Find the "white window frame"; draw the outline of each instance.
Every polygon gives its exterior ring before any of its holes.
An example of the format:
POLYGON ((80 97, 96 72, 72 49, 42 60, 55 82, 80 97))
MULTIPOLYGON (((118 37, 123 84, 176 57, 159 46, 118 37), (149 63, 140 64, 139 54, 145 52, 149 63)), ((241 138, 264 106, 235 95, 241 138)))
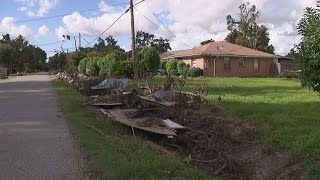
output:
POLYGON ((192 58, 191 61, 191 67, 196 67, 197 66, 196 61, 196 59, 192 58))
POLYGON ((255 71, 259 71, 260 69, 260 60, 258 59, 254 59, 254 63, 253 66, 255 67, 253 67, 255 71))

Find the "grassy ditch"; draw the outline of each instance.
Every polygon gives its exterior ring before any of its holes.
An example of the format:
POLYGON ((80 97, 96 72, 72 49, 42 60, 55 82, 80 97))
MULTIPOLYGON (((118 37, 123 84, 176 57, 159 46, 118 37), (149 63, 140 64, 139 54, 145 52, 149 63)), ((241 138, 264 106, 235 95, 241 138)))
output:
MULTIPOLYGON (((189 79, 184 87, 180 87, 181 90, 190 91, 204 83, 208 83, 208 99, 215 100, 220 96, 224 99, 221 104, 227 114, 245 119, 249 119, 255 122, 260 128, 261 133, 260 140, 264 143, 273 145, 290 151, 295 159, 303 162, 305 168, 312 178, 320 179, 320 95, 306 88, 302 88, 299 80, 293 79, 267 78, 197 78, 189 79)), ((164 77, 156 77, 153 83, 158 84, 163 81, 164 77)))
POLYGON ((204 173, 196 169, 190 165, 186 164, 175 158, 158 153, 155 148, 148 146, 141 138, 132 136, 131 130, 108 119, 97 115, 92 107, 86 105, 84 100, 80 94, 74 88, 63 82, 53 80, 53 85, 58 95, 61 108, 72 132, 79 140, 88 160, 88 169, 93 179, 213 179, 204 173))

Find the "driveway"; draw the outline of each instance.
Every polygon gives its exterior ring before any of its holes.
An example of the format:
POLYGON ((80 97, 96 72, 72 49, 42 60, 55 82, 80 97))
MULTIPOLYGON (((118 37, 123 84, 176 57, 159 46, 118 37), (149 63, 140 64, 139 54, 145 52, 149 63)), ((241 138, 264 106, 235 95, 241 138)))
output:
POLYGON ((84 159, 71 134, 70 133, 66 123, 62 117, 57 104, 55 93, 51 85, 48 73, 36 73, 38 74, 18 77, 4 82, 0 80, 0 180, 31 180, 42 179, 40 180, 88 179, 84 169, 84 159))

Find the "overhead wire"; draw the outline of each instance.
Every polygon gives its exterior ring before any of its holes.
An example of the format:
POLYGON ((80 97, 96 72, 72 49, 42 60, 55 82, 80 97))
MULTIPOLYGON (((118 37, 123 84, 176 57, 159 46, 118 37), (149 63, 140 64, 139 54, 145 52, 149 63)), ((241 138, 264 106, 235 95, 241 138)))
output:
MULTIPOLYGON (((130 7, 124 11, 114 22, 101 33, 95 38, 87 44, 85 46, 86 48, 89 44, 92 45, 91 43, 98 39, 100 37, 114 25, 119 19, 127 13, 128 13, 131 7, 130 7)), ((133 7, 145 1, 146 0, 142 0, 138 2, 134 4, 133 3, 133 7)))
MULTIPOLYGON (((46 17, 30 19, 24 20, 10 22, 4 23, 1 24, 13 24, 29 22, 44 20, 49 19, 61 17, 73 14, 74 12, 70 13, 68 13, 55 15, 46 17)), ((86 10, 78 11, 76 12, 83 13, 88 12, 95 11, 103 9, 106 9, 103 7, 101 8, 90 9, 86 10)), ((130 3, 128 2, 124 2, 122 3, 112 4, 108 6, 118 6, 130 3)))
MULTIPOLYGON (((166 34, 168 31, 170 35, 171 35, 182 42, 182 43, 193 51, 195 52, 195 51, 199 53, 203 53, 199 51, 198 50, 193 48, 186 43, 175 35, 172 31, 170 31, 168 27, 166 27, 164 23, 160 20, 151 8, 146 1, 144 1, 148 7, 155 17, 160 23, 167 31, 166 34)), ((157 27, 164 32, 166 31, 163 30, 159 28, 161 27, 147 17, 141 12, 136 8, 135 8, 137 11, 139 13, 151 23, 157 27)))
POLYGON ((55 42, 43 44, 33 45, 38 47, 51 45, 57 44, 63 42, 61 41, 57 41, 59 42, 55 42))

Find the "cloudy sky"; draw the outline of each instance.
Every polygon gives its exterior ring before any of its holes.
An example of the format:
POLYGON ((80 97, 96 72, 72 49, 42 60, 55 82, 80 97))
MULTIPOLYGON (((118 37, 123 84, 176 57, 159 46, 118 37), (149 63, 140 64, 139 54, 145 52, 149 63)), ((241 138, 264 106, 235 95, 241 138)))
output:
MULTIPOLYGON (((0 34, 8 33, 15 37, 20 34, 26 37, 30 43, 37 45, 48 52, 48 54, 53 54, 54 49, 60 49, 62 44, 62 35, 70 35, 72 38, 81 33, 84 38, 82 42, 83 47, 88 44, 85 40, 91 42, 119 17, 128 7, 128 0, 78 0, 74 1, 60 0, 2 0, 0 8, 0 34), (54 16, 54 18, 46 18, 54 16)), ((248 0, 146 0, 135 7, 135 21, 136 29, 155 34, 169 39, 173 50, 178 50, 198 46, 200 42, 207 39, 224 40, 228 32, 226 25, 226 16, 229 14, 236 16, 239 11, 238 6, 242 3, 248 0), (154 13, 170 30, 175 36, 174 38, 160 23, 153 14, 154 13)), ((284 55, 296 44, 301 40, 297 33, 296 26, 303 13, 303 8, 315 5, 316 0, 249 0, 252 4, 255 4, 261 11, 261 15, 258 22, 265 25, 269 28, 271 42, 275 47, 277 54, 284 55)), ((129 13, 126 13, 116 24, 102 35, 103 38, 111 34, 118 41, 121 47, 127 50, 130 49, 130 22, 129 13)), ((63 48, 69 48, 72 52, 74 49, 74 41, 67 41, 63 44, 63 48)), ((135 3, 141 0, 134 0, 135 3)))

